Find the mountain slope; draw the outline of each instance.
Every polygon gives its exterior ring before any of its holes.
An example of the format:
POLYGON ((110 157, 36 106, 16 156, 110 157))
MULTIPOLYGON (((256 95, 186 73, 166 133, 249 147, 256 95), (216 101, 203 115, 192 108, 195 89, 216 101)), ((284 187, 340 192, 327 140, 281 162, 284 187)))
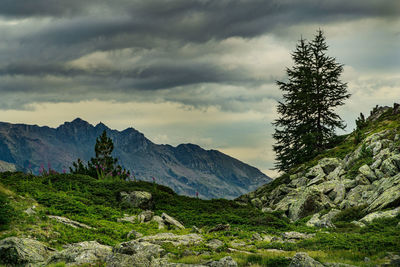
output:
POLYGON ((50 167, 60 172, 67 169, 78 157, 86 161, 94 156, 94 146, 96 138, 105 130, 114 142, 114 156, 118 158, 121 165, 134 172, 137 179, 151 181, 153 176, 161 184, 171 187, 179 194, 194 195, 197 190, 202 198, 233 198, 250 191, 271 180, 257 169, 215 150, 205 150, 194 144, 183 144, 176 147, 168 145, 157 145, 148 140, 143 134, 132 128, 126 129, 122 131, 112 130, 102 123, 94 126, 85 121, 78 118, 71 122, 67 122, 57 128, 41 127, 34 125, 0 123, 0 160, 14 164, 25 170, 32 169, 36 174, 41 166, 50 167))
POLYGON ((294 168, 288 173, 283 175, 272 182, 259 188, 255 191, 240 197, 238 201, 248 202, 265 211, 281 211, 294 221, 313 215, 309 223, 313 225, 317 224, 327 226, 332 225, 331 221, 339 212, 359 215, 351 218, 362 225, 374 218, 400 216, 400 105, 395 104, 393 108, 385 107, 376 107, 371 113, 365 124, 361 129, 341 138, 337 144, 312 160, 294 168), (385 214, 384 210, 389 210, 385 214))

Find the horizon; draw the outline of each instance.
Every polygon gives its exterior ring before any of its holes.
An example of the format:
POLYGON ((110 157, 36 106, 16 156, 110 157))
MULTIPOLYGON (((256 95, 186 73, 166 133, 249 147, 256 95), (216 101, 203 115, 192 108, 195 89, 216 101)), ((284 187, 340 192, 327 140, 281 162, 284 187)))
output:
POLYGON ((215 149, 257 168, 274 179, 278 173, 271 170, 275 161, 272 145, 273 121, 277 118, 276 105, 283 95, 274 81, 286 79, 285 67, 292 67, 291 53, 300 38, 312 39, 319 27, 324 31, 329 48, 327 54, 336 58, 337 62, 344 64, 344 72, 340 80, 348 83, 348 90, 352 95, 337 111, 347 124, 346 130, 337 134, 352 132, 355 126, 355 120, 361 112, 368 116, 374 105, 391 106, 400 100, 400 3, 396 0, 375 1, 371 0, 346 1, 342 0, 323 2, 313 0, 301 1, 227 1, 223 2, 201 1, 172 1, 167 5, 159 0, 141 1, 94 2, 65 1, 62 5, 57 1, 37 0, 34 5, 22 5, 12 0, 0 5, 0 31, 3 37, 0 44, 0 121, 55 127, 78 116, 91 124, 101 121, 109 127, 118 130, 133 127, 154 143, 176 145, 183 143, 194 143, 205 149, 215 149))

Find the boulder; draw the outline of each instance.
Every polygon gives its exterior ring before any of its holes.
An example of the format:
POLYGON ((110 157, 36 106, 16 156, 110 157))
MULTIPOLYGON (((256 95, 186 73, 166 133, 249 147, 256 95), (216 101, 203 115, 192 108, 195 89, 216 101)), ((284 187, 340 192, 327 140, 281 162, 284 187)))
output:
POLYGON ((153 216, 152 221, 154 221, 158 223, 158 229, 163 229, 165 228, 165 224, 163 218, 159 216, 155 215, 157 216, 153 216))
POLYGON ((192 233, 193 234, 182 235, 178 235, 171 233, 161 233, 151 236, 146 236, 139 239, 138 240, 142 242, 148 242, 154 244, 161 245, 166 243, 170 243, 174 245, 174 246, 185 245, 195 245, 200 244, 203 240, 203 239, 200 235, 192 233))
POLYGON ((144 191, 134 191, 130 192, 120 192, 121 200, 124 203, 134 208, 148 209, 152 209, 154 204, 153 205, 152 197, 151 193, 144 191))
POLYGON ((224 244, 222 241, 221 241, 217 239, 211 239, 213 240, 209 240, 206 244, 206 246, 214 250, 215 250, 225 245, 224 244))
POLYGON ((367 224, 371 223, 373 220, 381 218, 391 218, 395 217, 400 214, 400 207, 398 207, 398 208, 386 211, 379 211, 371 213, 360 219, 360 222, 367 224))
POLYGON ((295 254, 295 255, 292 259, 291 263, 290 263, 289 267, 324 267, 324 265, 310 257, 309 257, 307 253, 301 252, 299 252, 295 254))
POLYGON ((154 215, 154 214, 155 213, 150 210, 145 210, 147 211, 143 211, 138 215, 137 219, 138 217, 139 222, 143 223, 151 221, 154 215))
POLYGON ((64 250, 58 252, 52 255, 48 261, 48 264, 52 263, 63 262, 69 265, 73 265, 92 264, 98 262, 104 262, 108 256, 112 253, 112 249, 110 246, 102 245, 95 241, 85 241, 78 243, 70 244, 66 245, 64 250))
POLYGON ((314 188, 310 187, 306 187, 304 190, 300 190, 292 200, 291 204, 288 210, 288 217, 294 221, 320 211, 325 208, 328 208, 330 202, 328 197, 319 192, 314 188))
POLYGON ((33 215, 36 214, 35 208, 36 210, 36 205, 32 205, 34 206, 30 207, 24 211, 25 213, 29 215, 33 215))
POLYGON ((312 167, 311 167, 308 171, 305 176, 310 179, 312 179, 318 177, 324 177, 326 175, 324 171, 320 165, 316 165, 312 167))
POLYGON ((369 166, 365 164, 366 165, 364 165, 359 168, 359 172, 364 176, 371 182, 375 181, 376 179, 377 181, 377 178, 375 174, 369 166))
POLYGON ((373 192, 369 198, 367 203, 368 203, 367 211, 370 212, 380 210, 391 207, 397 206, 400 202, 400 173, 398 175, 380 180, 380 184, 378 186, 373 192))
POLYGON ((329 228, 333 228, 335 227, 333 223, 332 224, 332 220, 340 211, 336 209, 333 209, 326 214, 321 216, 319 213, 313 215, 313 216, 306 224, 307 226, 312 227, 329 228))
POLYGON ((333 171, 339 166, 341 165, 340 161, 336 158, 322 158, 318 163, 319 167, 320 165, 322 169, 325 174, 329 174, 333 171))
POLYGON ((91 227, 85 224, 75 221, 69 219, 65 217, 64 217, 49 215, 48 217, 55 220, 60 223, 70 226, 74 228, 80 228, 93 229, 93 227, 91 227))
POLYGON ((292 232, 286 232, 282 234, 282 240, 285 241, 291 241, 293 242, 306 239, 309 239, 315 236, 312 234, 308 234, 291 231, 292 232))
POLYGON ((165 213, 161 213, 163 214, 161 216, 164 221, 165 224, 170 226, 174 226, 180 229, 185 229, 185 227, 178 221, 172 217, 165 213))
POLYGON ((385 174, 389 176, 393 176, 397 174, 398 173, 398 169, 397 165, 393 159, 391 158, 386 158, 382 163, 381 167, 381 171, 385 174))
POLYGON ((34 264, 44 263, 47 259, 55 250, 48 247, 36 240, 25 238, 11 237, 0 240, 0 264, 11 266, 20 266, 34 264))
POLYGON ((237 267, 238 265, 232 258, 231 256, 226 256, 218 261, 214 261, 210 263, 206 264, 206 266, 213 267, 237 267))
POLYGON ((118 217, 117 222, 122 222, 137 223, 138 220, 138 216, 134 215, 130 216, 129 215, 125 215, 123 218, 119 218, 118 217))
POLYGON ((166 254, 165 250, 158 245, 153 244, 148 242, 143 242, 134 240, 132 241, 124 242, 114 247, 112 254, 109 254, 105 260, 106 262, 106 266, 118 267, 129 266, 163 266, 161 265, 154 264, 154 260, 160 258, 166 254))

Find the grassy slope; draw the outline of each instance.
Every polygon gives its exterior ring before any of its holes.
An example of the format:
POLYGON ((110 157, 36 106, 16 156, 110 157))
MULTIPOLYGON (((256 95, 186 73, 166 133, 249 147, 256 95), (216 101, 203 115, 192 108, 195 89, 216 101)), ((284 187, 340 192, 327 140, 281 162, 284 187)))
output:
MULTIPOLYGON (((155 200, 155 214, 165 212, 183 222, 186 227, 198 226, 206 229, 220 223, 230 223, 233 230, 226 232, 203 234, 206 240, 217 238, 224 241, 226 245, 217 253, 206 256, 190 256, 182 257, 182 253, 186 248, 164 247, 175 255, 175 260, 179 262, 193 263, 210 258, 219 258, 227 254, 225 250, 233 240, 246 243, 251 246, 243 249, 257 254, 234 253, 233 257, 237 260, 240 266, 285 266, 289 261, 283 257, 292 256, 297 251, 308 251, 310 255, 323 262, 339 262, 365 266, 364 257, 369 257, 372 264, 380 263, 386 252, 400 253, 400 229, 397 225, 400 221, 400 217, 376 221, 365 228, 360 228, 348 223, 352 220, 364 216, 359 209, 346 210, 336 222, 338 228, 327 230, 305 227, 306 218, 293 224, 278 213, 263 213, 250 206, 242 206, 233 201, 225 200, 203 200, 177 195, 167 187, 145 182, 105 181, 97 180, 87 176, 64 174, 56 174, 48 176, 36 176, 20 173, 1 173, 0 179, 0 239, 10 236, 30 236, 59 249, 65 244, 87 240, 96 240, 102 244, 114 245, 120 242, 127 241, 126 234, 133 229, 146 235, 167 231, 181 234, 189 233, 191 229, 179 230, 158 230, 156 223, 144 224, 133 224, 116 221, 125 214, 137 214, 141 211, 121 205, 118 199, 119 191, 144 190, 152 193, 155 200), (293 231, 316 233, 314 238, 296 243, 259 242, 251 239, 252 233, 261 232, 277 236, 282 231, 293 231), (97 229, 75 229, 47 218, 48 214, 64 216, 87 224, 97 229), (33 205, 37 205, 36 214, 28 215, 22 211, 33 205), (271 248, 284 249, 280 252, 270 251, 271 248)), ((354 135, 342 137, 336 146, 300 168, 308 168, 324 157, 342 157, 355 149, 354 135)), ((389 112, 362 130, 364 136, 386 129, 398 129, 400 125, 399 116, 392 116, 389 112)), ((289 176, 282 176, 263 189, 267 192, 285 181, 289 176)), ((203 244, 189 249, 195 251, 208 250, 203 244)))

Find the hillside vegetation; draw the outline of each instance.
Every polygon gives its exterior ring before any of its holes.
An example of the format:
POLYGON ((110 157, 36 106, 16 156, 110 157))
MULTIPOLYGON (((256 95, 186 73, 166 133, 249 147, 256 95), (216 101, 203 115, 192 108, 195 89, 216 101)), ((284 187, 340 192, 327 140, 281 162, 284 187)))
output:
POLYGON ((158 184, 141 181, 125 181, 114 179, 97 179, 83 175, 48 173, 39 176, 18 172, 0 173, 0 256, 2 264, 17 265, 62 265, 151 266, 179 266, 184 263, 193 266, 233 266, 234 261, 239 266, 288 266, 294 262, 306 259, 313 262, 318 266, 345 266, 339 264, 348 264, 356 266, 389 266, 399 260, 400 248, 400 222, 398 169, 392 169, 393 173, 383 172, 382 178, 377 176, 381 167, 370 167, 374 172, 375 178, 359 172, 362 165, 372 166, 376 161, 376 156, 383 150, 388 152, 380 165, 388 159, 393 160, 393 168, 397 168, 394 158, 400 146, 400 116, 392 109, 378 109, 359 132, 338 138, 330 149, 311 161, 296 168, 267 185, 234 201, 221 199, 205 200, 178 195, 169 188, 158 184), (151 201, 147 207, 134 207, 124 200, 127 193, 137 191, 151 193, 151 201), (308 178, 307 173, 333 164, 337 168, 351 158, 351 163, 342 171, 329 170, 329 175, 325 175, 326 169, 308 178), (344 186, 344 195, 337 201, 338 194, 334 194, 337 183, 343 183, 350 180, 351 184, 344 186), (165 214, 179 221, 185 228, 172 224, 159 227, 168 220, 165 214), (383 199, 377 207, 374 195, 383 196, 390 191, 391 200, 383 199), (17 247, 19 241, 25 248, 17 255, 10 253, 10 248, 17 247), (23 251, 43 251, 39 256, 25 255, 23 251), (312 192, 312 198, 303 198, 304 192, 312 192), (332 188, 325 192, 327 185, 332 183, 332 188), (306 252, 311 258, 297 253, 306 252), (381 149, 376 148, 379 141, 382 145, 381 149), (386 185, 382 191, 382 184, 386 185))

